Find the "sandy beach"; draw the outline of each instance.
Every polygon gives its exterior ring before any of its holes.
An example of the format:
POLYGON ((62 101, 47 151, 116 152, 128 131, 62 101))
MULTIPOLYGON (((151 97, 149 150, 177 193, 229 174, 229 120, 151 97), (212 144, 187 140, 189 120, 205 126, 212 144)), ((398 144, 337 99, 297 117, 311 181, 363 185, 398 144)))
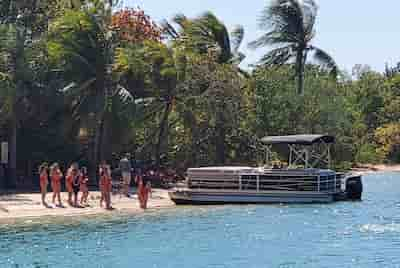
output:
MULTIPOLYGON (((39 193, 15 194, 8 194, 0 195, 0 222, 2 222, 24 218, 52 217, 63 216, 76 216, 108 214, 123 212, 132 213, 141 213, 145 210, 140 209, 137 196, 133 194, 130 198, 117 194, 112 196, 112 205, 115 210, 109 211, 99 206, 100 194, 99 192, 91 192, 89 196, 89 207, 79 208, 70 207, 67 202, 67 193, 63 191, 62 198, 65 208, 54 207, 56 208, 45 208, 41 203, 41 197, 39 193)), ((156 209, 173 207, 174 203, 169 199, 167 190, 154 189, 148 204, 148 209, 156 209)), ((51 192, 47 197, 48 204, 51 204, 51 192)))
POLYGON ((400 172, 400 165, 398 164, 391 165, 385 164, 358 164, 356 167, 352 168, 352 171, 355 172, 362 174, 372 172, 400 172))
MULTIPOLYGON (((112 213, 118 213, 123 212, 136 214, 145 211, 139 208, 139 203, 136 195, 132 195, 130 198, 117 194, 112 196, 112 205, 115 210, 109 211, 99 206, 100 192, 94 191, 89 194, 89 207, 81 208, 70 207, 67 203, 67 193, 63 191, 62 196, 64 207, 46 208, 41 204, 41 197, 39 193, 11 194, 0 194, 0 222, 26 218, 59 217, 101 215, 112 215, 112 213)), ((153 189, 152 197, 149 199, 148 206, 150 210, 175 207, 175 204, 170 200, 167 190, 153 189)), ((369 165, 359 165, 355 168, 351 170, 356 173, 364 174, 372 172, 400 172, 400 165, 369 165)), ((48 203, 51 204, 51 191, 47 196, 48 203)))

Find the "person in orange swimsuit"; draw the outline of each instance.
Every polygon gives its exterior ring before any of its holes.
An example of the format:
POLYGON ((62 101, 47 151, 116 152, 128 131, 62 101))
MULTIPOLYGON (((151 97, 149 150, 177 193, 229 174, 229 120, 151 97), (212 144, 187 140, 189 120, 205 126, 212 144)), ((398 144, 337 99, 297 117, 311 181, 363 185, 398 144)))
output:
POLYGON ((141 208, 146 209, 147 207, 147 203, 150 196, 151 198, 151 194, 152 190, 151 187, 151 183, 149 179, 145 184, 144 189, 142 195, 143 195, 142 200, 143 198, 143 207, 141 208))
POLYGON ((62 207, 61 196, 60 191, 61 193, 61 180, 63 176, 63 175, 58 164, 59 163, 54 163, 51 167, 50 169, 51 185, 53 192, 53 196, 52 200, 54 205, 55 204, 55 200, 57 196, 58 202, 60 207, 62 207))
POLYGON ((99 186, 101 193, 100 205, 102 208, 103 204, 103 200, 106 204, 106 209, 112 209, 111 204, 111 193, 112 189, 111 178, 111 170, 109 165, 107 165, 105 161, 102 161, 99 167, 99 176, 100 174, 99 186))
POLYGON ((88 186, 89 179, 86 167, 82 167, 81 170, 79 180, 80 186, 80 190, 82 193, 82 195, 80 203, 82 206, 86 206, 88 205, 88 201, 87 201, 89 193, 88 186))
POLYGON ((147 208, 147 203, 149 196, 151 193, 151 184, 149 180, 146 183, 143 179, 142 176, 137 176, 137 178, 136 179, 138 188, 137 189, 137 195, 139 200, 140 208, 145 209, 147 208))
POLYGON ((46 200, 47 189, 48 185, 48 165, 47 163, 43 163, 39 168, 40 182, 41 194, 42 202, 43 206, 48 207, 46 200))
POLYGON ((68 203, 71 207, 73 205, 72 202, 73 186, 72 186, 74 178, 74 165, 72 164, 67 171, 67 173, 65 177, 65 181, 66 189, 68 193, 68 203))
POLYGON ((102 161, 99 166, 99 189, 101 194, 100 203, 100 207, 103 207, 103 201, 105 201, 105 193, 104 189, 105 183, 105 170, 106 166, 105 161, 102 161))
POLYGON ((109 165, 105 165, 105 170, 103 178, 103 184, 104 196, 106 204, 106 209, 112 209, 111 204, 111 196, 112 188, 111 169, 109 165))

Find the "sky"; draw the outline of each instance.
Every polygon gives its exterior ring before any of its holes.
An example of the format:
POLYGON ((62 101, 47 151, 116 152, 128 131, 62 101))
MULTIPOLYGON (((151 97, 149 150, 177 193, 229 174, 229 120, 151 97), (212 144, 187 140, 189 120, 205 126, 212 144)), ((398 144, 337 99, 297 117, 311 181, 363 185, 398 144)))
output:
MULTIPOLYGON (((400 0, 383 0, 379 1, 367 0, 315 0, 319 7, 316 28, 317 33, 312 45, 322 48, 332 56, 341 69, 350 72, 355 64, 367 64, 374 70, 382 72, 385 68, 385 64, 394 65, 400 62, 400 27, 398 13, 400 6, 400 0)), ((271 0, 246 0, 242 1, 232 0, 124 0, 123 5, 127 7, 140 7, 157 22, 165 19, 169 19, 178 13, 182 13, 189 17, 197 16, 208 10, 213 12, 230 29, 239 24, 245 27, 245 38, 241 50, 247 55, 244 65, 253 64, 269 49, 251 50, 246 45, 260 36, 262 32, 257 25, 257 20, 263 8, 268 4, 271 0)))

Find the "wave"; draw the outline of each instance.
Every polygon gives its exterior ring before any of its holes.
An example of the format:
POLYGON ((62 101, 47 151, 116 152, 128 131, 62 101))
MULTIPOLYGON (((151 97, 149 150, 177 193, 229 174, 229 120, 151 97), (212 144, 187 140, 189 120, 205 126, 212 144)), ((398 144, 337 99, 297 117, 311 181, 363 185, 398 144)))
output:
POLYGON ((391 223, 389 224, 365 224, 361 226, 360 231, 363 232, 384 233, 387 232, 399 232, 400 234, 400 224, 396 223, 391 223))

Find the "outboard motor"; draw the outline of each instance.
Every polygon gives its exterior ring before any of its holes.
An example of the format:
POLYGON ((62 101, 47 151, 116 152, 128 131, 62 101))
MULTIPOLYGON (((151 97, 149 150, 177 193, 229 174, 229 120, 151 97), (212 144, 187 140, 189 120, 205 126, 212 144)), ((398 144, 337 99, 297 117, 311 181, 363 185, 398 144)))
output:
POLYGON ((362 182, 361 175, 352 175, 346 178, 345 191, 347 200, 361 200, 361 199, 363 188, 362 182))

